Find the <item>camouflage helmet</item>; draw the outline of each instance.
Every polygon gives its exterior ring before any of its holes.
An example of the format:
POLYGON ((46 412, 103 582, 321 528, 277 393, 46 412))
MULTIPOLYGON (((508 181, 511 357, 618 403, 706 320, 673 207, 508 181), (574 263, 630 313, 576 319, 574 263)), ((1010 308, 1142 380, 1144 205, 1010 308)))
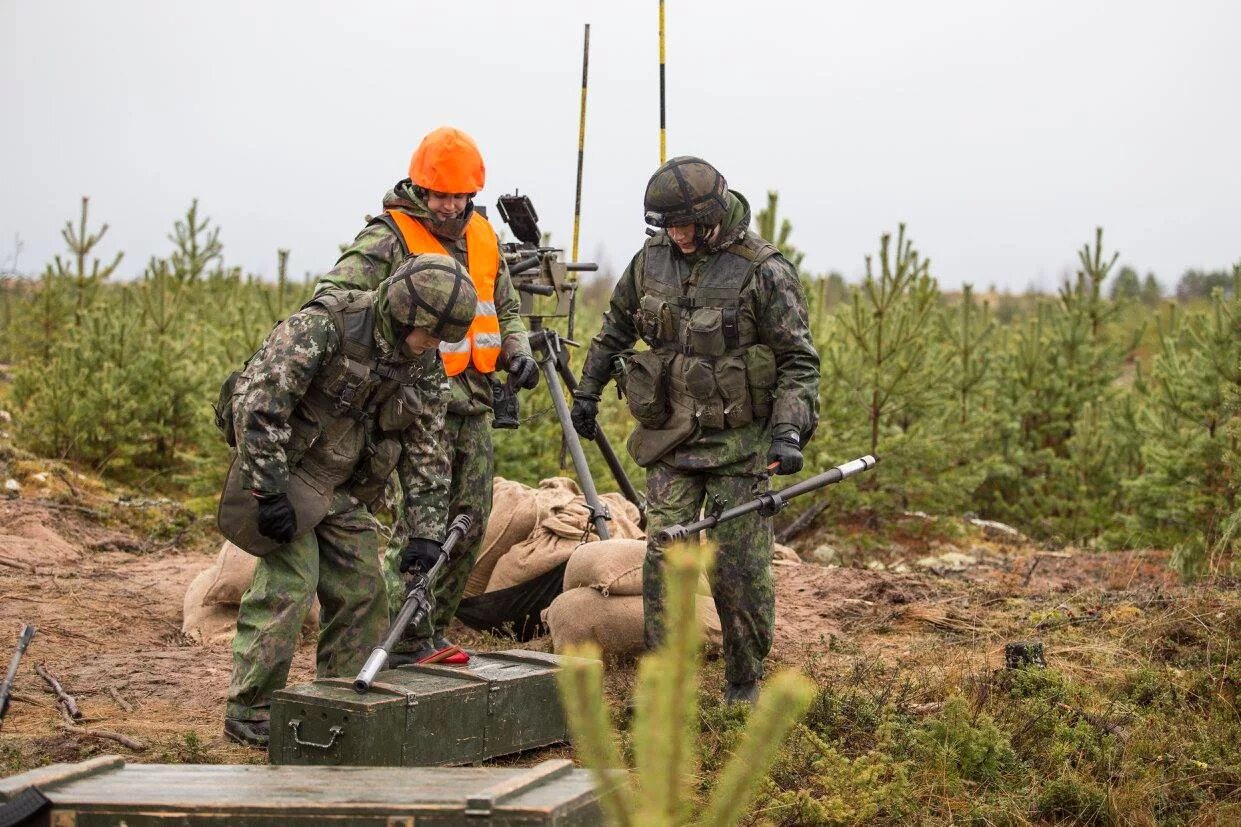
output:
POLYGON ((423 328, 442 341, 452 343, 459 342, 466 336, 475 316, 477 296, 472 280, 463 267, 451 257, 443 254, 424 254, 405 259, 380 286, 380 292, 386 299, 386 310, 398 339, 404 339, 414 328, 423 328))
POLYGON ((678 156, 669 160, 657 169, 648 182, 644 198, 645 222, 653 226, 660 227, 679 226, 693 224, 714 226, 727 216, 727 183, 719 171, 704 160, 691 156, 678 156))

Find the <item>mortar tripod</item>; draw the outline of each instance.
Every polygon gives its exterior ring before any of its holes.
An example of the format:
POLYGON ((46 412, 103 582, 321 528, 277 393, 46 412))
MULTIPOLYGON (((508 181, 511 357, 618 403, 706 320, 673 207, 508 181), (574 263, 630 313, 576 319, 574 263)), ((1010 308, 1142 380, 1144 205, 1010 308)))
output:
MULTIPOLYGON (((607 506, 600 500, 578 435, 572 424, 569 407, 565 399, 564 388, 571 394, 577 389, 577 382, 569 368, 565 345, 577 346, 576 342, 561 337, 557 331, 542 326, 542 320, 536 317, 531 319, 530 344, 542 371, 591 516, 591 520, 600 539, 609 539, 606 521, 612 519, 607 506)), ((645 506, 634 488, 613 448, 602 430, 597 428, 595 442, 624 496, 638 508, 645 527, 645 506)))

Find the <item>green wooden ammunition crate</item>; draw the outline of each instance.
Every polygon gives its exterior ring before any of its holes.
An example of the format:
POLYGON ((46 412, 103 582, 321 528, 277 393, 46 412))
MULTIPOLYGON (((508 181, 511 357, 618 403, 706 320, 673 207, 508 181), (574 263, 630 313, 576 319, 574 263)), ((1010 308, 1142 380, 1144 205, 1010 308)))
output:
POLYGON ((473 655, 467 666, 415 665, 380 671, 367 694, 357 694, 350 679, 323 679, 282 689, 273 695, 269 759, 272 764, 387 766, 421 766, 469 764, 567 740, 567 730, 557 690, 555 673, 562 658, 544 653, 514 650, 473 655))
POLYGON ((564 760, 550 760, 529 768, 279 767, 256 765, 200 765, 126 764, 119 756, 104 756, 76 764, 58 764, 0 780, 0 807, 33 786, 51 801, 51 808, 26 823, 63 827, 225 827, 299 827, 324 824, 342 827, 421 827, 549 825, 579 827, 603 823, 597 793, 589 773, 564 760))

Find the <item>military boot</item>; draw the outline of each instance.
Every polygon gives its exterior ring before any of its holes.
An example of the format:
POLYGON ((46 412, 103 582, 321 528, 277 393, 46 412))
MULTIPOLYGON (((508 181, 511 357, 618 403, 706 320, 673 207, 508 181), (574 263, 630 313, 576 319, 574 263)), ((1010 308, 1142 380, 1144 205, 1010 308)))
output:
POLYGON ((740 683, 727 682, 724 693, 724 703, 745 703, 752 707, 756 705, 759 693, 759 685, 755 680, 750 682, 740 683))
POLYGON ((269 720, 247 720, 225 717, 224 733, 227 738, 237 743, 257 749, 266 750, 269 744, 270 724, 269 720))

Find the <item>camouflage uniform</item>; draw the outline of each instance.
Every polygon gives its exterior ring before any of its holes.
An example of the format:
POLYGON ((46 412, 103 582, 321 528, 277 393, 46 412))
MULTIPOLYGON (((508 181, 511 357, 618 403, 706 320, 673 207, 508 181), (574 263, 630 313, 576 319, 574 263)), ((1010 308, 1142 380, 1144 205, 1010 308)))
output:
MULTIPOLYGON (((298 634, 317 593, 322 607, 316 671, 321 678, 356 673, 387 625, 387 609, 379 560, 379 525, 369 510, 376 498, 352 477, 335 488, 327 516, 311 531, 259 559, 252 585, 242 597, 233 647, 234 665, 226 715, 234 719, 260 721, 268 719, 271 693, 285 685, 298 634)), ((314 407, 325 374, 344 345, 331 314, 313 302, 276 327, 242 374, 243 385, 234 407, 238 457, 245 487, 270 494, 287 491, 291 466, 310 461, 319 442, 333 440, 328 450, 346 475, 362 463, 369 440, 364 425, 343 414, 333 419, 322 404, 314 407), (317 437, 307 443, 307 421, 317 437)), ((401 423, 409 423, 396 433, 400 453, 395 467, 406 491, 405 532, 438 539, 445 532, 449 461, 442 440, 446 387, 435 351, 411 358, 393 346, 395 339, 386 308, 386 288, 373 294, 343 293, 340 301, 374 301, 371 347, 380 366, 407 379, 401 423)), ((367 405, 378 407, 379 391, 367 405)))
MULTIPOLYGON (((435 636, 441 636, 453 617, 478 554, 492 505, 493 448, 490 420, 492 392, 488 377, 471 366, 447 380, 452 390, 442 439, 453 447, 449 514, 469 513, 473 519, 472 530, 463 538, 451 566, 442 570, 432 592, 432 615, 418 627, 409 629, 395 652, 413 652, 435 636)), ((405 257, 401 242, 388 225, 372 220, 346 249, 333 269, 322 277, 316 289, 347 288, 370 289, 383 280, 405 257)), ((501 255, 494 294, 502 341, 501 366, 514 355, 531 355, 524 323, 518 314, 519 300, 501 255)), ((404 599, 404 577, 397 571, 401 554, 409 535, 397 525, 385 553, 384 576, 388 588, 390 612, 396 613, 404 599)), ((431 214, 410 181, 405 178, 384 196, 382 208, 402 211, 418 219, 434 231, 431 214)), ((465 238, 439 238, 448 253, 463 265, 469 267, 465 238)), ((457 223, 464 225, 469 216, 468 210, 457 223)))
MULTIPOLYGON (((767 488, 764 459, 774 431, 795 428, 803 445, 816 429, 818 406, 819 359, 810 334, 802 286, 794 268, 748 228, 751 210, 742 195, 728 190, 727 211, 714 247, 704 242, 692 255, 683 256, 663 231, 656 233, 634 258, 617 283, 600 333, 592 339, 577 394, 597 398, 614 372, 615 361, 640 338, 646 339, 654 354, 667 354, 670 375, 693 358, 694 348, 651 334, 653 315, 671 311, 671 323, 684 338, 693 308, 708 306, 693 300, 700 282, 711 284, 710 275, 729 263, 723 258, 740 249, 755 261, 739 290, 714 297, 737 302, 733 316, 724 315, 724 332, 743 345, 750 341, 769 348, 767 370, 774 368, 774 381, 760 382, 769 400, 752 409, 753 421, 728 422, 729 407, 717 399, 710 405, 687 398, 685 388, 674 383, 668 388, 671 410, 680 410, 684 429, 670 444, 650 453, 649 446, 668 430, 637 429, 629 442, 630 452, 647 467, 648 538, 664 526, 697 520, 704 505, 709 512, 751 498, 767 488), (655 278, 678 287, 682 298, 655 310, 649 300, 655 278)), ((722 525, 712 533, 719 550, 712 579, 713 596, 722 622, 727 681, 738 685, 761 679, 763 661, 770 650, 774 620, 774 592, 770 565, 772 545, 771 520, 756 514, 722 525)), ((653 648, 661 640, 663 607, 662 547, 650 540, 643 572, 646 645, 653 648)), ((756 381, 746 360, 744 384, 756 381)), ((720 372, 708 381, 723 392, 720 372)), ((760 392, 748 385, 746 406, 760 392)), ((630 387, 630 410, 636 402, 630 387)))

